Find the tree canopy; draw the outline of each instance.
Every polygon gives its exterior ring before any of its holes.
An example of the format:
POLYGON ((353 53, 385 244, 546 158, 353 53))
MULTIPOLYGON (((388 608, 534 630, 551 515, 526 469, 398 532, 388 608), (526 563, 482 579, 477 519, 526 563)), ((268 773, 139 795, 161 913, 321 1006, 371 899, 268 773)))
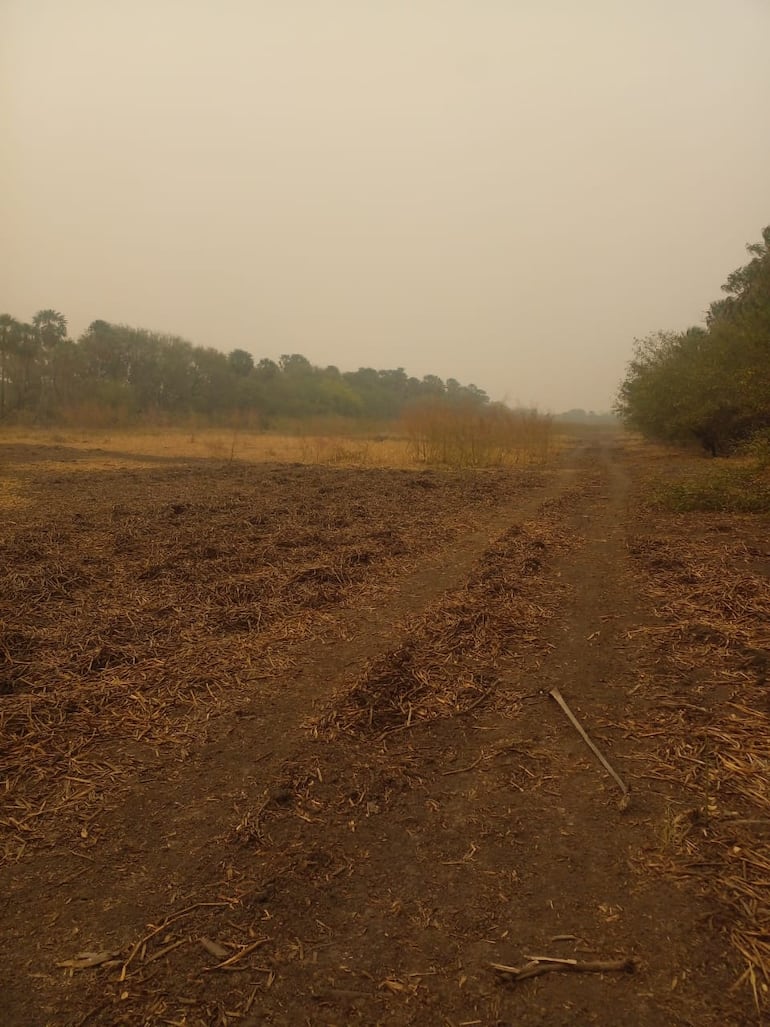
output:
POLYGON ((450 378, 446 383, 435 375, 413 378, 402 368, 379 370, 368 368, 342 372, 336 366, 316 367, 301 353, 283 354, 277 362, 268 358, 257 359, 241 348, 228 353, 196 345, 180 337, 95 319, 76 341, 69 337, 66 317, 51 309, 38 311, 27 324, 7 314, 0 315, 0 418, 25 417, 49 421, 87 410, 123 420, 156 414, 178 417, 195 414, 215 420, 245 414, 253 421, 267 427, 277 418, 305 418, 330 415, 383 420, 399 417, 407 407, 427 399, 478 407, 490 403, 485 392, 474 385, 465 386, 450 378))
POLYGON ((628 425, 651 437, 676 443, 696 439, 711 453, 726 452, 760 432, 770 430, 770 226, 764 229, 762 242, 746 247, 752 259, 730 275, 722 288, 725 296, 711 304, 704 326, 692 327, 682 332, 659 331, 635 342, 633 356, 619 390, 616 410, 628 425))

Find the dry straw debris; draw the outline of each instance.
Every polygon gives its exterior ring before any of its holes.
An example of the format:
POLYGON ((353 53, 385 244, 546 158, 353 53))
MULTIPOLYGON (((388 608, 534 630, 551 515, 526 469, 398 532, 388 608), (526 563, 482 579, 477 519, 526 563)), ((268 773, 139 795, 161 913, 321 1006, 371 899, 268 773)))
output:
POLYGON ((25 505, 6 511, 0 529, 0 767, 4 780, 0 821, 0 855, 16 861, 30 844, 87 844, 95 811, 117 800, 125 778, 161 750, 183 759, 205 732, 208 719, 248 702, 266 679, 274 678, 292 664, 292 643, 322 637, 334 607, 362 602, 386 588, 393 574, 472 525, 475 517, 541 479, 536 472, 463 474, 365 469, 357 471, 271 465, 178 464, 161 460, 140 471, 130 466, 115 472, 40 468, 22 481, 25 505))
POLYGON ((656 863, 672 872, 693 877, 728 907, 732 943, 746 964, 738 983, 750 985, 758 1008, 766 1009, 770 995, 770 748, 770 713, 767 672, 770 655, 770 586, 766 526, 745 517, 660 516, 649 533, 630 540, 631 554, 645 574, 646 590, 654 602, 661 623, 646 631, 657 644, 666 665, 674 667, 677 680, 663 683, 656 722, 634 729, 655 741, 653 776, 683 786, 691 796, 690 807, 668 815, 656 863))
MULTIPOLYGON (((578 496, 578 489, 542 506, 538 518, 510 528, 485 550, 463 587, 444 593, 418 616, 408 617, 401 627, 401 645, 375 657, 331 699, 324 713, 306 726, 316 741, 305 759, 283 764, 275 785, 257 806, 242 810, 234 838, 270 862, 307 847, 307 824, 323 824, 325 833, 335 822, 344 835, 361 819, 381 815, 404 792, 421 786, 437 736, 423 729, 437 721, 474 713, 486 704, 513 716, 521 706, 521 689, 515 673, 516 665, 535 665, 549 651, 541 629, 564 601, 565 587, 553 571, 555 558, 578 541, 565 522, 578 496)), ((487 761, 515 753, 509 786, 521 790, 520 777, 531 783, 542 778, 541 756, 512 744, 483 754, 470 766, 456 766, 442 775, 462 774, 487 761)), ((349 870, 336 850, 332 866, 325 857, 312 872, 324 877, 349 870)), ((299 865, 280 868, 281 877, 297 872, 299 865)), ((300 867, 304 880, 310 871, 304 863, 300 867)))
POLYGON ((546 560, 566 545, 568 537, 557 519, 557 508, 546 507, 543 518, 510 529, 485 551, 476 572, 461 589, 444 595, 408 624, 399 648, 376 656, 349 689, 336 697, 314 727, 316 734, 328 738, 344 735, 381 737, 423 721, 465 713, 494 698, 500 701, 498 663, 503 659, 517 661, 544 653, 541 629, 560 592, 559 585, 540 574, 546 560))

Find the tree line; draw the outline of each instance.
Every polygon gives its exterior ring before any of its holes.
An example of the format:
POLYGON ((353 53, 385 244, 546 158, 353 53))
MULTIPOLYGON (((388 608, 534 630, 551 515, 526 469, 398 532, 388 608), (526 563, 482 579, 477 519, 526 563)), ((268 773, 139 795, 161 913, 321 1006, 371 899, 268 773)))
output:
POLYGON ((691 327, 682 332, 659 331, 635 342, 633 356, 619 390, 616 411, 629 426, 659 440, 679 443, 697 439, 712 455, 725 454, 754 438, 770 437, 770 225, 764 229, 762 242, 748 245, 749 262, 730 274, 722 288, 725 295, 710 305, 704 326, 691 327))
POLYGON ((408 406, 431 400, 477 408, 489 405, 489 396, 480 388, 430 374, 420 378, 409 376, 403 368, 384 370, 365 368, 344 372, 333 366, 317 367, 301 354, 285 354, 277 361, 267 358, 256 361, 250 353, 240 348, 227 353, 194 344, 180 337, 96 319, 78 339, 69 338, 67 319, 57 310, 39 310, 27 324, 7 314, 0 315, 0 419, 55 421, 63 417, 72 420, 127 422, 160 415, 171 420, 197 414, 216 423, 240 415, 256 426, 267 427, 277 419, 331 416, 381 420, 397 419, 408 406))

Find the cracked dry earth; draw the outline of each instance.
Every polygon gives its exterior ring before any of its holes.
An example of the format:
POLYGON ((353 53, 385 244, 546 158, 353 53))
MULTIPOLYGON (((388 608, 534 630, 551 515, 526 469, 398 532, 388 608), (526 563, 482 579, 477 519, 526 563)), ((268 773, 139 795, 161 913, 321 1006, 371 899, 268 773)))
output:
MULTIPOLYGON (((669 672, 639 630, 656 617, 636 583, 625 545, 633 512, 622 439, 603 436, 577 446, 558 468, 513 490, 499 489, 431 544, 371 570, 384 584, 327 607, 317 633, 286 637, 267 652, 277 669, 266 675, 253 652, 237 703, 198 707, 203 730, 189 732, 185 744, 145 746, 139 738, 103 741, 103 759, 134 758, 123 779, 90 800, 86 819, 27 845, 1 870, 3 1025, 107 1025, 426 1025, 662 1027, 756 1023, 746 991, 730 991, 739 972, 714 901, 650 868, 647 857, 659 850, 670 790, 647 775, 646 743, 619 726, 644 721, 656 699, 647 684, 669 672), (634 972, 554 972, 515 983, 491 964, 522 966, 532 957, 633 962, 634 972), (631 790, 631 808, 620 810, 621 793, 548 693, 556 687, 631 790), (94 952, 94 967, 59 966, 94 952)), ((442 475, 431 475, 435 519, 441 519, 442 475)), ((408 524, 420 496, 388 515, 408 524)), ((235 664, 250 653, 246 637, 226 652, 235 664)), ((248 498, 251 478, 238 484, 248 498)))

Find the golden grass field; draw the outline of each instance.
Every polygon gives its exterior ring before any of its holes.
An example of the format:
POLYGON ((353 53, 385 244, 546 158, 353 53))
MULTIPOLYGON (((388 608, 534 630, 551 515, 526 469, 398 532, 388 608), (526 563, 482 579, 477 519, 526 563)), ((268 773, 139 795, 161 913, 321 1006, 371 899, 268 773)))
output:
MULTIPOLYGON (((66 467, 70 470, 86 472, 146 466, 159 460, 206 461, 257 463, 273 462, 348 467, 370 467, 419 469, 427 463, 423 452, 413 437, 398 434, 365 436, 305 433, 272 433, 238 429, 206 428, 153 428, 119 429, 35 428, 10 426, 0 430, 0 507, 8 508, 20 502, 19 480, 34 467, 36 471, 66 467), (12 464, 3 458, 2 447, 23 447, 27 453, 14 452, 12 464)), ((568 443, 568 438, 549 434, 547 439, 513 438, 510 445, 496 453, 495 465, 518 467, 540 465, 568 443)), ((458 466, 449 456, 445 466, 458 466)))

